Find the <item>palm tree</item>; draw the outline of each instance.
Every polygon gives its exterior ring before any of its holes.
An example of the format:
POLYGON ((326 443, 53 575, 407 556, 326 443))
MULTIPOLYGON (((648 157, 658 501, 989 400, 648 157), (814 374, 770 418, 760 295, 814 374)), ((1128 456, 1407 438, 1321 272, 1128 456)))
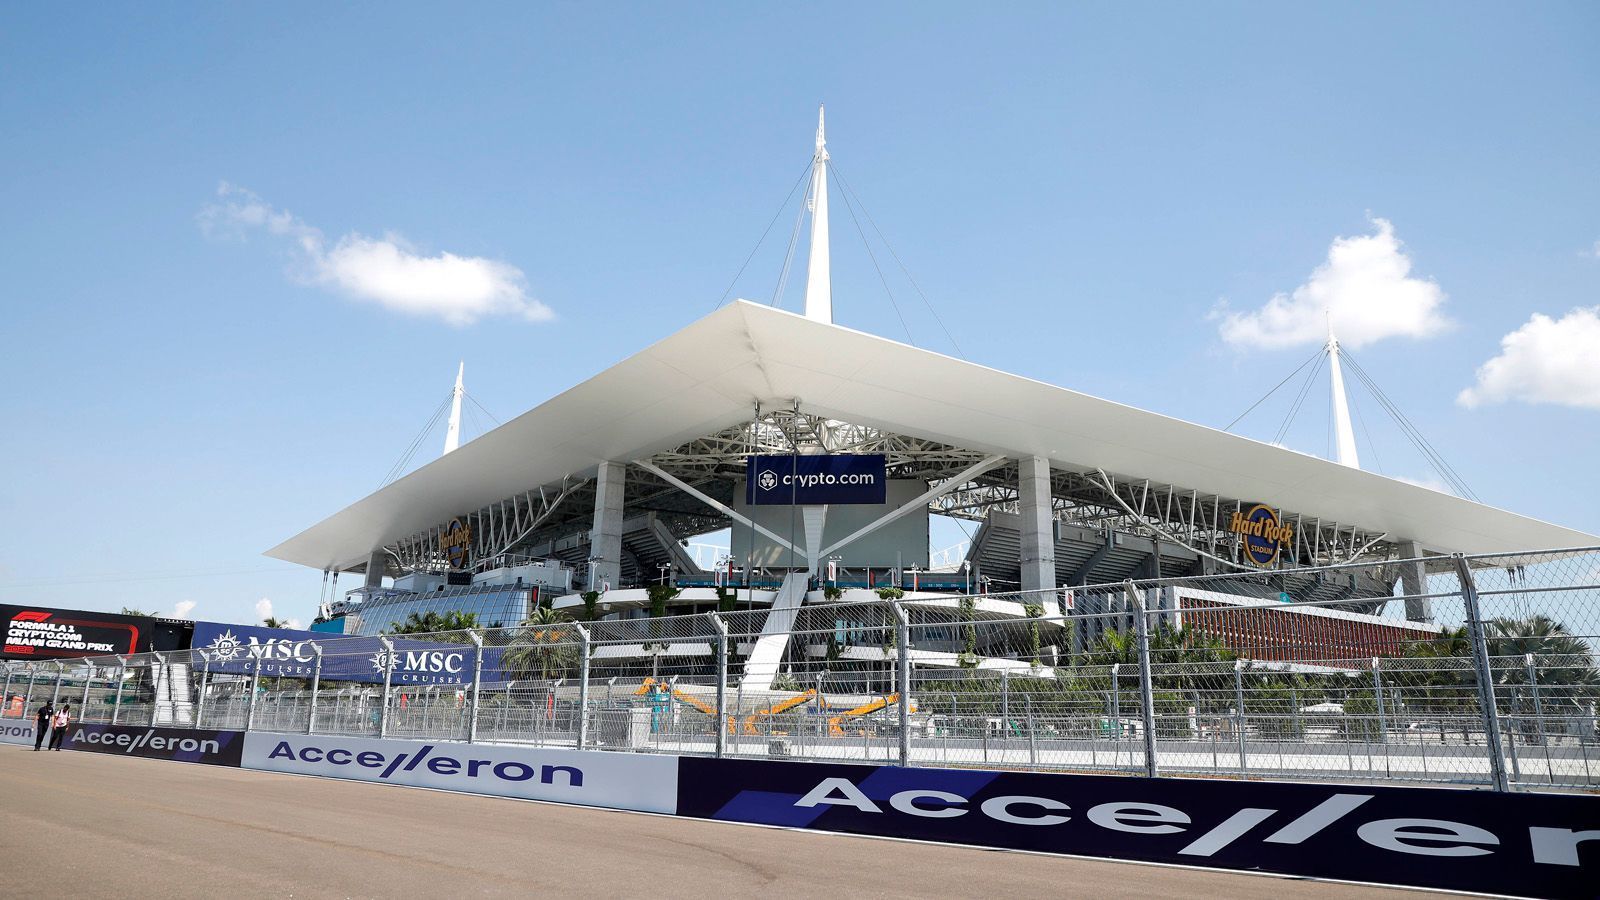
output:
POLYGON ((469 643, 470 637, 465 633, 478 628, 476 613, 468 613, 453 609, 443 614, 431 611, 421 614, 412 611, 404 622, 392 622, 388 630, 388 634, 426 634, 438 641, 460 643, 469 643))
POLYGON ((580 656, 576 631, 568 626, 572 620, 564 613, 539 606, 519 625, 502 659, 502 665, 508 673, 525 678, 549 679, 557 676, 574 666, 580 656))
POLYGON ((151 613, 136 608, 124 607, 120 610, 122 615, 138 617, 151 617, 151 613))
POLYGON ((1572 715, 1600 695, 1600 673, 1588 642, 1570 632, 1565 625, 1543 614, 1536 614, 1522 619, 1497 619, 1488 623, 1487 644, 1496 685, 1506 685, 1519 699, 1525 715, 1533 713, 1533 691, 1519 688, 1529 682, 1527 660, 1532 659, 1534 685, 1538 692, 1539 704, 1547 713, 1554 709, 1558 715, 1572 715))
POLYGON ((269 628, 287 628, 288 624, 286 620, 280 619, 274 616, 268 616, 262 620, 262 626, 269 628))

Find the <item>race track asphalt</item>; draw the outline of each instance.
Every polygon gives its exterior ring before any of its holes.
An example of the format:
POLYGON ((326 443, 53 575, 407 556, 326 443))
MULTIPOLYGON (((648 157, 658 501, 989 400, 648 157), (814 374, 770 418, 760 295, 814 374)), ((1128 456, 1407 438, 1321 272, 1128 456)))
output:
POLYGON ((204 898, 298 897, 563 896, 634 898, 843 897, 1130 898, 1215 896, 1232 900, 1365 897, 1389 893, 1372 887, 982 850, 763 828, 70 751, 44 752, 0 744, 0 896, 90 896, 204 898))

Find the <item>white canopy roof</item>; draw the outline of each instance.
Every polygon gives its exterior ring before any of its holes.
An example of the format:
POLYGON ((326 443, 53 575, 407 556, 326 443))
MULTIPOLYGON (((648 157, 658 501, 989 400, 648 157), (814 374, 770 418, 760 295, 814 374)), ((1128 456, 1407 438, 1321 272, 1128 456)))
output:
POLYGON ((1593 536, 1283 448, 1043 383, 742 300, 706 317, 367 497, 268 551, 266 555, 321 569, 351 570, 364 564, 372 550, 525 490, 595 470, 600 461, 639 459, 752 419, 757 403, 769 410, 798 402, 804 412, 991 453, 1045 457, 1061 470, 1105 472, 1232 498, 1247 499, 1421 543, 1430 549, 1474 553, 1572 547, 1600 543, 1593 536))

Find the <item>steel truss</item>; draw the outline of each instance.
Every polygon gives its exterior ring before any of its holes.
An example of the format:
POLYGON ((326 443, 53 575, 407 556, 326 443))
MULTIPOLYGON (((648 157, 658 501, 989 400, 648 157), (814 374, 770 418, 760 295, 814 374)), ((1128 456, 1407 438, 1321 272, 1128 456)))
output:
MULTIPOLYGON (((798 408, 760 411, 752 420, 649 457, 650 463, 717 499, 729 502, 745 474, 747 456, 795 452, 884 453, 890 477, 939 484, 987 457, 985 452, 808 414, 798 408)), ((1226 530, 1233 512, 1246 512, 1254 500, 1230 498, 1100 471, 1052 469, 1053 516, 1062 523, 1148 535, 1179 544, 1224 563, 1240 558, 1239 536, 1226 530)), ((565 536, 586 534, 592 524, 594 479, 573 473, 554 484, 537 487, 460 517, 472 528, 472 568, 480 570, 506 564, 528 550, 565 536)), ((1279 515, 1296 526, 1293 547, 1285 550, 1285 565, 1324 565, 1396 558, 1397 547, 1383 533, 1282 509, 1279 515)), ((635 466, 629 466, 625 504, 628 516, 653 512, 675 538, 683 540, 728 526, 730 520, 662 479, 635 466)), ((1018 467, 1014 463, 988 472, 930 502, 929 512, 981 522, 993 511, 1019 512, 1018 467)), ((442 523, 384 548, 400 572, 442 572, 449 568, 439 542, 448 523, 442 523)))

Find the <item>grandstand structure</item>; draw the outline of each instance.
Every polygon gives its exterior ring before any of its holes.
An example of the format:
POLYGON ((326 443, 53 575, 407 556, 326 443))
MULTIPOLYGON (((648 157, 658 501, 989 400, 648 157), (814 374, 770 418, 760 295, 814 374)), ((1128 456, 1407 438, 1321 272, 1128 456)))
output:
MULTIPOLYGON (((1595 544, 1600 538, 1360 469, 1338 372, 1338 343, 1329 335, 1340 457, 1323 459, 846 328, 833 322, 828 245, 828 153, 819 119, 808 200, 812 221, 804 313, 736 300, 317 523, 267 553, 333 575, 356 573, 363 583, 326 612, 351 617, 367 632, 418 609, 484 611, 479 621, 511 623, 543 600, 576 615, 628 618, 651 615, 653 584, 675 584, 669 614, 737 607, 769 611, 763 639, 747 651, 773 664, 804 650, 785 641, 800 610, 890 586, 923 600, 982 592, 1021 617, 1024 603, 1005 600, 1007 593, 1055 591, 1064 612, 1073 587, 1152 578, 1235 573, 1228 583, 1243 596, 1340 603, 1310 608, 1308 615, 1384 616, 1413 632, 1432 628, 1425 578, 1452 553, 1499 553, 1595 544), (751 505, 752 457, 882 456, 887 498, 874 505, 751 505), (967 521, 974 531, 964 560, 930 568, 928 521, 935 514, 967 521), (727 528, 732 536, 729 559, 704 567, 687 549, 692 539, 727 528), (1380 563, 1340 571, 1298 571, 1348 563, 1380 563), (1387 609, 1398 587, 1409 597, 1402 609, 1387 609)), ((1195 622, 1222 621, 1174 595, 1170 602, 1195 622)))

